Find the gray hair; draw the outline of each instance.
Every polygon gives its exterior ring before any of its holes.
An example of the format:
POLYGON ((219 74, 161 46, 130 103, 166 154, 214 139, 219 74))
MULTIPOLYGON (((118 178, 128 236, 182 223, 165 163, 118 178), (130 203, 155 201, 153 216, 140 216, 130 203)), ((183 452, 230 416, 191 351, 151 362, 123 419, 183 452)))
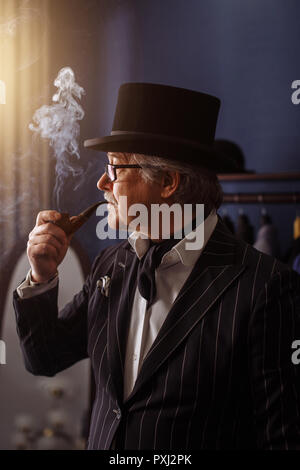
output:
POLYGON ((142 178, 146 181, 159 182, 163 172, 172 171, 178 171, 180 174, 180 184, 173 196, 173 202, 182 204, 187 203, 204 203, 210 211, 213 209, 217 210, 222 203, 223 197, 223 191, 216 175, 206 169, 197 167, 187 164, 155 156, 151 156, 139 154, 131 154, 131 161, 135 162, 143 168, 140 169, 142 178))
POLYGON ((114 155, 125 160, 128 163, 134 163, 141 166, 140 172, 141 176, 145 182, 155 182, 159 183, 163 172, 176 171, 180 172, 180 181, 179 186, 172 197, 172 203, 178 203, 182 204, 189 203, 195 203, 204 204, 209 212, 213 209, 217 210, 221 206, 223 199, 223 191, 216 174, 204 168, 194 166, 187 163, 183 164, 177 161, 160 157, 133 153, 109 152, 108 155, 114 155))

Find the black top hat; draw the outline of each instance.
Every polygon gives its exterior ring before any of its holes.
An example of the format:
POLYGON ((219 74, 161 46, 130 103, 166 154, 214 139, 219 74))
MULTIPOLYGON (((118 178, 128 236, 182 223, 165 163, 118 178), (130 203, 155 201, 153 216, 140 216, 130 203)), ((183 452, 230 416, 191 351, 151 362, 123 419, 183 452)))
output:
POLYGON ((211 95, 176 87, 145 83, 125 83, 120 87, 111 135, 87 140, 84 143, 85 147, 107 152, 124 152, 144 154, 177 160, 183 163, 187 163, 221 173, 233 171, 232 165, 218 154, 213 147, 215 131, 220 104, 220 100, 211 95))

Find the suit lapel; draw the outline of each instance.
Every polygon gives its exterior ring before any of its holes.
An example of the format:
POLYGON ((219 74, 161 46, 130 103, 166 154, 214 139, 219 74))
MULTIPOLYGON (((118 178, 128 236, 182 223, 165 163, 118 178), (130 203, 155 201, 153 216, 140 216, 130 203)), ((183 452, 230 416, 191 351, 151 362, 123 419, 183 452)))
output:
POLYGON ((116 253, 110 287, 108 310, 108 336, 107 340, 108 358, 109 365, 118 400, 122 403, 123 399, 124 362, 130 317, 132 297, 129 294, 135 291, 136 276, 133 274, 136 266, 135 260, 136 256, 134 252, 130 250, 129 244, 119 248, 116 253))
POLYGON ((214 304, 228 288, 242 273, 247 267, 241 263, 243 255, 239 244, 219 218, 216 228, 188 278, 178 295, 168 315, 143 363, 133 390, 128 399, 132 397, 136 392, 153 374, 181 343, 196 325, 209 311, 214 304))

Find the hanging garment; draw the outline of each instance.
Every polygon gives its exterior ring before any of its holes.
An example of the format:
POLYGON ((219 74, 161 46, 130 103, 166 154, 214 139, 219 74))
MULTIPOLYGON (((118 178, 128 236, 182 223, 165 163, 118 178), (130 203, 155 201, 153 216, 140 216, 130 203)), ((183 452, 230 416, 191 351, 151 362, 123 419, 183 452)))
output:
POLYGON ((250 224, 249 219, 245 214, 241 214, 238 216, 237 229, 236 236, 239 238, 252 245, 254 243, 253 226, 250 224))
POLYGON ((293 265, 293 269, 300 274, 300 253, 299 256, 298 254, 294 260, 293 265))
POLYGON ((291 267, 293 267, 295 259, 300 253, 300 216, 297 215, 294 221, 293 226, 293 240, 290 247, 285 255, 283 259, 283 261, 291 267))
POLYGON ((261 213, 260 224, 261 228, 263 225, 272 224, 272 219, 268 213, 264 212, 261 213))
POLYGON ((295 220, 294 223, 294 238, 295 240, 300 237, 300 216, 297 215, 295 220))
POLYGON ((233 221, 232 220, 228 215, 224 215, 223 217, 222 215, 222 219, 225 224, 232 234, 235 234, 235 230, 233 221))
POLYGON ((255 244, 252 246, 258 250, 266 254, 273 256, 277 258, 280 257, 280 247, 278 237, 278 233, 277 229, 273 223, 267 223, 260 228, 257 234, 257 238, 255 244))
POLYGON ((288 265, 292 267, 294 262, 294 261, 299 254, 300 256, 300 235, 298 238, 293 240, 291 247, 288 252, 286 256, 286 260, 285 260, 288 265))
POLYGON ((272 220, 271 216, 267 213, 265 209, 262 209, 260 220, 260 224, 261 226, 257 234, 257 238, 255 243, 253 246, 258 250, 266 254, 276 257, 280 257, 280 248, 278 236, 278 232, 272 220))

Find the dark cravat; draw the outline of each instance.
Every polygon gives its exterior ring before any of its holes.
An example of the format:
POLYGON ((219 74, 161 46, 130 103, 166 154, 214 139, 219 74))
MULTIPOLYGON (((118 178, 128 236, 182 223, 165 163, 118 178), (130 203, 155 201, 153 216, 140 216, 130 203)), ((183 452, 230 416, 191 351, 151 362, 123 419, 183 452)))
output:
MULTIPOLYGON (((148 250, 139 262, 137 274, 138 284, 138 288, 141 295, 148 301, 147 308, 151 306, 154 301, 156 294, 155 271, 159 265, 164 254, 171 250, 172 247, 177 244, 184 235, 182 230, 176 233, 179 234, 180 238, 174 238, 174 233, 171 238, 155 244, 151 239, 148 250)), ((197 226, 197 220, 195 217, 190 224, 188 232, 191 230, 195 230, 197 226)), ((210 212, 209 208, 205 208, 204 219, 206 219, 210 212)))
POLYGON ((140 293, 148 302, 147 307, 149 308, 152 304, 154 300, 156 295, 155 272, 156 269, 159 265, 164 254, 180 241, 179 239, 168 239, 159 243, 155 243, 150 240, 150 245, 148 250, 139 262, 137 275, 138 281, 138 288, 140 293))

